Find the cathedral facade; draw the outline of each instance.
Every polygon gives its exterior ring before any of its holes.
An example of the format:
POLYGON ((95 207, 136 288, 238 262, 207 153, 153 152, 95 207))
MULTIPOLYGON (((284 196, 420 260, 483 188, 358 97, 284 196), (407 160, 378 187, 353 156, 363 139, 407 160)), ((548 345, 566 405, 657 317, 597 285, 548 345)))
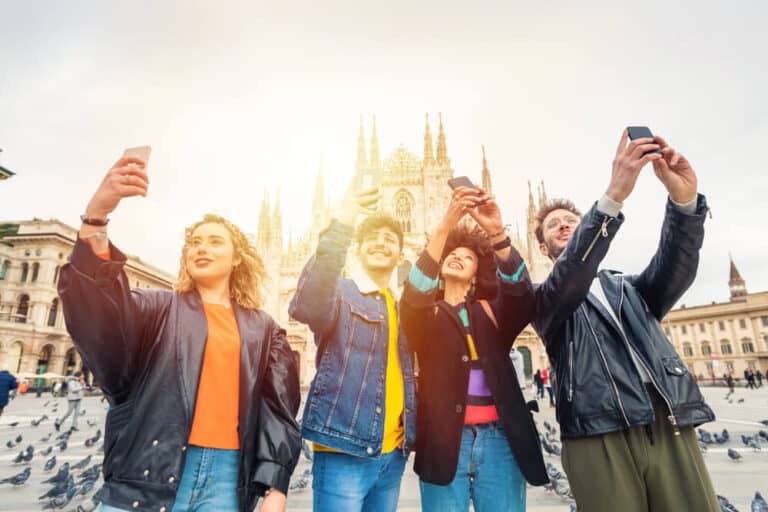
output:
MULTIPOLYGON (((447 183, 454 174, 448 154, 447 139, 441 115, 438 121, 436 141, 433 137, 428 114, 424 129, 424 146, 420 156, 401 145, 384 157, 380 154, 376 122, 373 118, 370 138, 367 143, 362 119, 359 131, 353 185, 358 191, 378 184, 382 197, 378 208, 394 217, 403 228, 405 262, 393 273, 392 288, 399 291, 413 263, 426 245, 427 236, 441 219, 451 198, 451 190, 447 183)), ((265 197, 259 216, 258 234, 254 237, 259 252, 264 258, 270 280, 265 284, 266 296, 265 307, 285 329, 299 367, 302 386, 308 386, 315 374, 316 352, 311 330, 288 316, 288 305, 294 293, 301 270, 315 250, 320 232, 327 227, 332 216, 332 209, 325 190, 324 177, 321 170, 317 175, 313 202, 311 228, 301 236, 284 240, 279 197, 273 207, 265 197)), ((529 181, 529 200, 527 205, 524 235, 517 229, 509 229, 513 244, 524 257, 533 280, 542 281, 551 269, 551 263, 540 254, 535 236, 535 214, 539 206, 547 200, 542 183, 538 188, 535 199, 529 181)), ((515 343, 524 357, 526 373, 529 379, 534 371, 548 364, 543 344, 529 325, 515 343)), ((492 176, 483 150, 480 182, 487 191, 492 192, 492 176)), ((354 272, 357 262, 354 256, 354 247, 350 248, 344 273, 348 275, 354 272)), ((501 205, 505 212, 515 211, 510 205, 501 205)))

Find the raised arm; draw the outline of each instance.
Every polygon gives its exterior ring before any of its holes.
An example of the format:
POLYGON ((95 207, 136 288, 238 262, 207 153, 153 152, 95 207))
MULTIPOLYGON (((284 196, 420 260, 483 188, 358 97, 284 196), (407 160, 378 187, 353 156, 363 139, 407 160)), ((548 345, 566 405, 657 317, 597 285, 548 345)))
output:
POLYGON ((355 221, 359 215, 375 213, 370 207, 380 199, 378 188, 357 193, 351 185, 337 209, 336 219, 332 221, 330 227, 321 235, 316 252, 304 268, 298 282, 296 291, 289 305, 289 314, 298 321, 307 324, 315 334, 321 334, 335 324, 338 313, 339 302, 337 295, 338 282, 345 264, 347 252, 353 238, 355 221))
POLYGON ((708 209, 705 197, 697 192, 697 178, 694 170, 686 158, 669 146, 663 138, 656 136, 656 140, 662 149, 663 158, 654 162, 654 170, 656 175, 668 191, 669 197, 659 245, 651 261, 644 271, 635 276, 628 276, 627 280, 635 286, 643 297, 650 310, 659 320, 665 316, 692 283, 696 275, 704 234, 704 223, 708 209))

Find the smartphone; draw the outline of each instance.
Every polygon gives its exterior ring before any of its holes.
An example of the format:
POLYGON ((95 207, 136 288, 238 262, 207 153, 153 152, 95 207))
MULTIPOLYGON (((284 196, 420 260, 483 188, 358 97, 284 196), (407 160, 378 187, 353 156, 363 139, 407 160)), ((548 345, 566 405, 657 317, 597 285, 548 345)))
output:
POLYGON ((128 148, 124 150, 123 157, 133 157, 142 159, 145 163, 145 165, 148 164, 149 159, 151 152, 151 146, 141 146, 137 147, 128 148))
MULTIPOLYGON (((653 138, 653 135, 649 128, 645 126, 629 126, 627 128, 629 139, 633 140, 641 138, 653 138)), ((642 156, 653 153, 662 153, 660 149, 651 151, 645 152, 642 156)))
MULTIPOLYGON (((459 187, 474 188, 479 188, 466 176, 460 176, 448 180, 448 185, 454 190, 459 187)), ((470 194, 470 196, 481 197, 480 194, 470 194)))

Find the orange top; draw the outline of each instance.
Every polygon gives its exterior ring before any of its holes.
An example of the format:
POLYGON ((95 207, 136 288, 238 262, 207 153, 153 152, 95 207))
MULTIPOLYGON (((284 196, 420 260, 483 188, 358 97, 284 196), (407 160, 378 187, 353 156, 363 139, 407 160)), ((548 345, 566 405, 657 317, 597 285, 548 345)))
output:
POLYGON ((203 303, 208 325, 208 336, 201 373, 199 379, 195 411, 189 441, 193 445, 221 449, 239 449, 238 424, 240 357, 240 337, 233 309, 222 305, 203 303))
MULTIPOLYGON (((238 425, 239 419, 239 403, 240 337, 234 310, 222 305, 203 303, 208 326, 208 337, 198 387, 195 411, 189 443, 198 446, 222 449, 239 449, 238 425)), ((111 250, 95 254, 106 261, 111 259, 111 250)))

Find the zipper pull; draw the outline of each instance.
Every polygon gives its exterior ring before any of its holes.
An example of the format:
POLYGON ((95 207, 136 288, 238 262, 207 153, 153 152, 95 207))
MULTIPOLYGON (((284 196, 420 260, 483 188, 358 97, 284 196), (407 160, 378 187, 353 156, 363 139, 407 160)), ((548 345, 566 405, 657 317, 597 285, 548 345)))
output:
POLYGON ((606 215, 602 224, 601 228, 601 232, 603 237, 606 238, 608 237, 607 225, 609 221, 609 219, 606 215))
POLYGON ((679 428, 677 424, 676 418, 673 414, 667 417, 669 421, 673 427, 675 436, 680 436, 680 432, 679 428))

